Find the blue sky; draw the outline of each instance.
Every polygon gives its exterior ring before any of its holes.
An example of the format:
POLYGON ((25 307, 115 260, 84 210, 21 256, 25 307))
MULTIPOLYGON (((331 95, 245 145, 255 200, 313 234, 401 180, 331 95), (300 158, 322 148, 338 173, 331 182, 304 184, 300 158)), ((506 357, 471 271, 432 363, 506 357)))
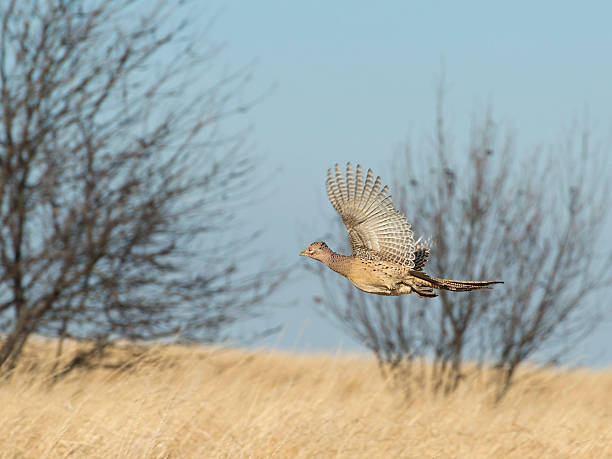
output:
MULTIPOLYGON (((327 169, 336 162, 360 162, 391 182, 391 158, 407 136, 424 143, 434 124, 436 87, 443 73, 446 81, 448 122, 459 145, 468 134, 472 115, 491 105, 498 120, 515 133, 519 151, 529 152, 539 146, 551 145, 577 120, 587 120, 596 136, 604 141, 612 141, 612 4, 605 2, 422 2, 308 1, 233 1, 213 3, 210 9, 221 8, 212 36, 228 45, 220 61, 232 67, 254 61, 254 78, 247 91, 253 95, 268 93, 248 116, 253 127, 251 152, 261 158, 266 169, 279 171, 272 176, 269 191, 274 198, 251 206, 243 216, 265 230, 258 244, 263 253, 292 266, 293 278, 274 300, 277 305, 272 315, 259 323, 239 326, 239 332, 248 333, 259 325, 283 323, 285 331, 265 342, 269 346, 316 351, 362 349, 320 316, 310 299, 321 292, 315 276, 298 268, 308 261, 296 256, 303 247, 335 230, 329 223, 335 214, 325 195, 324 182, 327 169)), ((596 365, 612 365, 612 325, 609 321, 576 351, 575 357, 596 365)), ((612 236, 606 236, 603 249, 612 251, 612 236)), ((602 171, 602 180, 611 180, 611 171, 602 171)))

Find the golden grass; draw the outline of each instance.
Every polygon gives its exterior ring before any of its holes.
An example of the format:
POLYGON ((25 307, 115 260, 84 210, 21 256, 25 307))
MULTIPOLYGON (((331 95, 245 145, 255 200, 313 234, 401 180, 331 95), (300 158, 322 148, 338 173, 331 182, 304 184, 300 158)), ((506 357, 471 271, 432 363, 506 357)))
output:
MULTIPOLYGON (((56 344, 33 339, 21 366, 8 380, 0 381, 0 457, 147 457, 518 457, 612 457, 612 372, 547 370, 527 375, 524 371, 517 385, 497 407, 491 402, 492 390, 478 377, 448 397, 434 397, 427 391, 414 393, 409 403, 381 377, 375 362, 369 358, 287 354, 276 352, 172 346, 151 348, 139 355, 132 355, 129 366, 112 366, 130 351, 115 351, 105 362, 107 367, 77 370, 51 385, 50 371, 56 344)), ((74 351, 73 343, 64 354, 74 351)))

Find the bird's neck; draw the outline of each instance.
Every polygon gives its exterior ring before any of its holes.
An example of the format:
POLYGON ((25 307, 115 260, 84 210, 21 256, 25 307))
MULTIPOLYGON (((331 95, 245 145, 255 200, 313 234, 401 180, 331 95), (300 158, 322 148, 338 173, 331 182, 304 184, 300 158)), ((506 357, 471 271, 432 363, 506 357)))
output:
POLYGON ((345 276, 347 276, 350 265, 350 260, 352 257, 347 256, 336 253, 330 250, 330 252, 324 261, 325 264, 331 269, 345 276))

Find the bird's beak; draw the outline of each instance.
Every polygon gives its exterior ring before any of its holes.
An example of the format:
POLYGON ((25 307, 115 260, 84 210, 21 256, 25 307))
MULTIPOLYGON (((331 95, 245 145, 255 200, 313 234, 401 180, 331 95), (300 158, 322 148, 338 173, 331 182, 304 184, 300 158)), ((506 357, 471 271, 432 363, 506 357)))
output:
POLYGON ((298 255, 303 256, 308 256, 307 251, 306 249, 304 250, 298 255))

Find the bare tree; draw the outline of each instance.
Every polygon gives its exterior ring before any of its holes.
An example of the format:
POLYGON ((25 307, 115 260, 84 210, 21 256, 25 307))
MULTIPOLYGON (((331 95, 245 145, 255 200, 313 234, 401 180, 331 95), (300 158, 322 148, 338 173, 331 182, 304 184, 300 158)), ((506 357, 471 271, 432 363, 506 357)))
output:
POLYGON ((416 231, 431 235, 434 244, 427 271, 455 278, 496 278, 506 282, 501 288, 485 292, 450 295, 441 290, 439 299, 427 300, 409 297, 385 298, 369 296, 344 285, 341 296, 333 293, 339 286, 323 274, 327 311, 354 337, 374 352, 383 368, 394 370, 408 383, 414 382, 414 365, 426 358, 432 360, 431 365, 417 367, 431 374, 419 373, 419 381, 431 381, 433 391, 449 392, 457 387, 466 370, 465 358, 474 360, 480 364, 491 363, 498 369, 501 383, 497 395, 500 399, 510 386, 517 367, 536 353, 553 363, 595 326, 599 317, 595 293, 612 285, 610 255, 601 254, 598 244, 610 206, 608 183, 600 177, 605 156, 590 140, 589 131, 567 133, 567 139, 547 151, 539 149, 519 159, 512 135, 502 136, 490 113, 480 120, 474 120, 468 148, 464 153, 453 148, 444 123, 443 92, 441 88, 432 150, 416 155, 409 143, 394 165, 395 176, 391 191, 416 231))
POLYGON ((174 336, 182 339, 215 340, 234 321, 256 312, 255 308, 280 281, 278 273, 262 271, 246 275, 237 265, 251 239, 231 236, 237 211, 258 184, 253 179, 253 161, 243 152, 247 131, 225 127, 225 121, 248 109, 253 103, 242 101, 241 91, 250 75, 248 67, 229 72, 215 66, 221 48, 206 37, 212 19, 197 16, 186 2, 22 0, 1 3, 0 48, 0 327, 6 334, 0 347, 0 367, 12 367, 32 332, 79 338, 93 338, 102 344, 113 338, 146 339, 174 336))

